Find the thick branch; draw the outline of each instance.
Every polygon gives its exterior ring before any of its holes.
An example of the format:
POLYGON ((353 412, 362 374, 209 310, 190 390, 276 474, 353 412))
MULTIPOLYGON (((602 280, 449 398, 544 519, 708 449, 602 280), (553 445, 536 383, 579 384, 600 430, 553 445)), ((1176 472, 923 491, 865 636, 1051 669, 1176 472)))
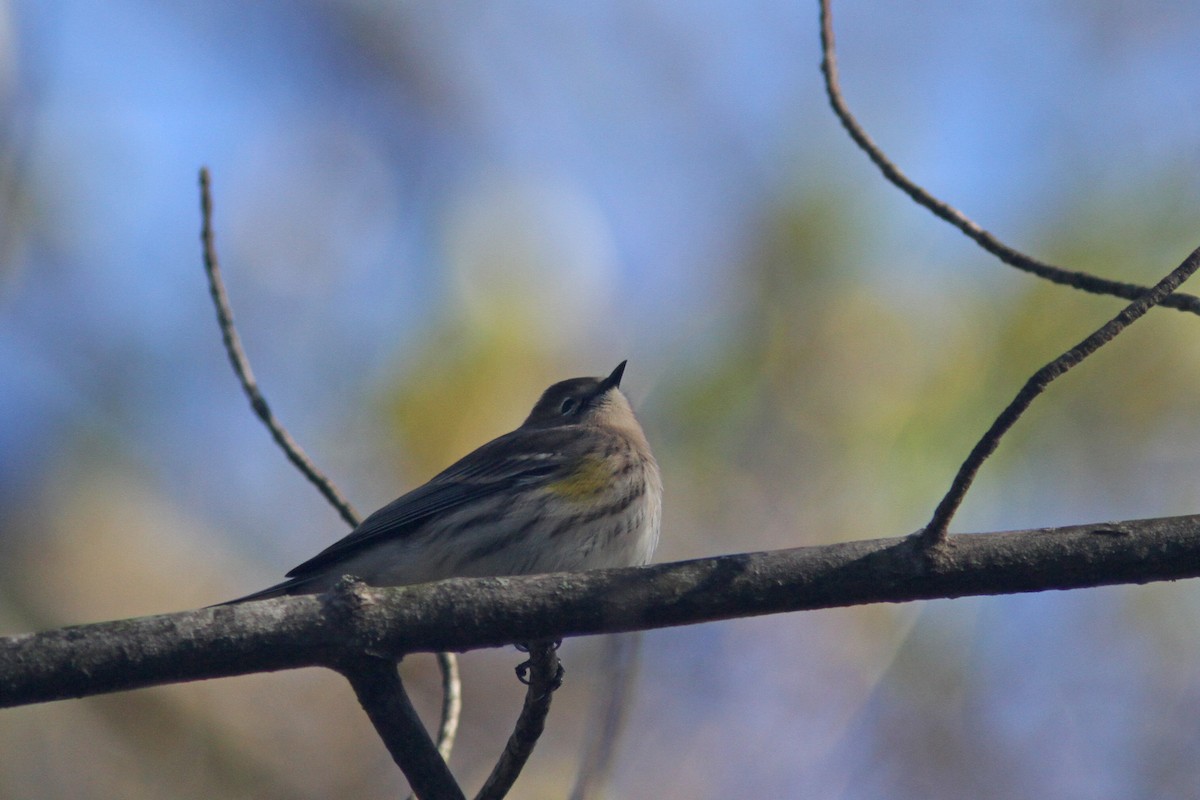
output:
POLYGON ((458 651, 572 636, 640 630, 775 613, 872 603, 1026 592, 1200 577, 1200 515, 1026 531, 952 536, 940 548, 927 552, 913 536, 702 559, 647 567, 512 578, 455 579, 427 585, 379 589, 350 584, 357 597, 349 605, 340 593, 282 598, 0 638, 0 708, 183 681, 310 666, 334 666, 347 653, 362 652, 393 659, 414 652, 458 651))
POLYGON ((392 660, 365 656, 344 662, 339 669, 353 687, 360 702, 395 761, 402 770, 418 798, 440 798, 464 800, 464 795, 425 729, 410 701, 399 678, 396 662, 392 660))

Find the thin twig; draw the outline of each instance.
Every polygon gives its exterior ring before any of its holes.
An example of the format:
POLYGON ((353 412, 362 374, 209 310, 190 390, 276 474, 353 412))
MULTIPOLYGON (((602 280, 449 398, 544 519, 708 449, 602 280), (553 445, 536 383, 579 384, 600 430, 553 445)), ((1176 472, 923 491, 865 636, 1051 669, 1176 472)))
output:
POLYGON ((396 662, 387 659, 364 656, 342 665, 339 670, 352 685, 361 704, 396 763, 401 769, 417 797, 453 800, 465 797, 425 729, 410 701, 399 678, 396 662))
POLYGON ((541 642, 528 646, 529 666, 528 688, 523 706, 517 722, 504 750, 485 783, 476 796, 476 800, 497 800, 506 796, 525 765, 544 729, 544 724, 550 708, 553 693, 561 682, 562 672, 557 655, 558 642, 541 642))
POLYGON ((455 742, 461 711, 461 683, 456 655, 452 653, 443 652, 436 654, 442 677, 443 701, 441 711, 441 721, 438 735, 437 748, 442 757, 448 762, 455 742))
POLYGON ((354 509, 328 477, 320 471, 284 427, 277 421, 257 385, 233 321, 232 313, 221 275, 214 241, 210 176, 207 168, 201 168, 200 177, 202 221, 202 241, 205 268, 226 351, 233 368, 255 414, 266 426, 287 457, 336 509, 343 519, 352 527, 357 527, 360 520, 354 509))
MULTIPOLYGON (((935 197, 909 178, 888 158, 860 125, 845 103, 839 81, 832 21, 831 0, 819 0, 822 59, 821 67, 830 104, 834 112, 851 138, 880 170, 886 178, 916 202, 959 230, 1004 263, 1053 282, 1092 293, 1116 296, 1134 301, 1149 291, 1150 287, 1104 279, 1087 273, 1069 270, 1048 264, 1009 247, 951 205, 935 197)), ((1181 293, 1172 295, 1163 300, 1162 305, 1200 315, 1200 297, 1181 293)))
MULTIPOLYGON (((441 719, 437 741, 437 749, 442 758, 448 764, 455 740, 461 712, 461 683, 456 656, 452 653, 441 652, 436 654, 442 677, 442 698, 441 719)), ((413 800, 414 795, 410 794, 407 800, 413 800)))
POLYGON ((569 800, 583 800, 602 792, 610 777, 617 748, 632 704, 637 678, 643 636, 641 632, 605 637, 603 645, 606 649, 603 659, 603 678, 594 698, 590 714, 584 753, 569 800))
MULTIPOLYGON (((211 179, 208 168, 201 168, 199 176, 201 195, 203 257, 210 290, 228 358, 256 416, 264 423, 289 460, 321 493, 351 527, 357 527, 360 521, 359 515, 333 482, 320 471, 282 424, 275 417, 258 387, 235 325, 227 293, 222 278, 216 251, 212 217, 211 179)), ((453 747, 461 710, 461 685, 456 656, 451 653, 438 653, 438 663, 442 674, 443 694, 442 715, 438 739, 438 751, 447 761, 453 747)))
POLYGON ((962 464, 949 490, 937 507, 931 520, 919 535, 927 546, 937 545, 945 540, 949 523, 969 489, 981 465, 995 450, 1000 440, 1050 382, 1065 373, 1107 343, 1169 295, 1200 266, 1200 248, 1198 248, 1141 298, 1128 305, 1119 314, 1078 344, 1044 366, 1031 376, 1013 400, 996 419, 962 464))

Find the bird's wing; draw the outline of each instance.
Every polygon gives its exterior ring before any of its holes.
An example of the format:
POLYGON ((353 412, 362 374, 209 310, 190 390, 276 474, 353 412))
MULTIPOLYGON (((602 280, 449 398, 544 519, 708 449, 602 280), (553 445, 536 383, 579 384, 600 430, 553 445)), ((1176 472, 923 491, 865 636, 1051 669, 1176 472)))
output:
POLYGON ((370 515, 351 533, 287 573, 287 577, 304 577, 335 563, 380 540, 408 536, 431 518, 471 502, 518 487, 527 482, 547 477, 564 469, 567 462, 566 454, 540 446, 543 432, 518 431, 492 441, 455 463, 423 485, 407 493, 370 515), (519 434, 520 448, 514 448, 513 441, 519 434))

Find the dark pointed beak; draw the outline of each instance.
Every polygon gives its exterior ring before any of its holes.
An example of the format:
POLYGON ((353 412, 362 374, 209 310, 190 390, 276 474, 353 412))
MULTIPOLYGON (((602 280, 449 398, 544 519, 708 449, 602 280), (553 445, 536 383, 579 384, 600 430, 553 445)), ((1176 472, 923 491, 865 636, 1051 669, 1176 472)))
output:
POLYGON ((612 388, 618 388, 624 372, 628 360, 621 362, 613 371, 609 376, 602 381, 598 389, 598 393, 602 393, 612 388))

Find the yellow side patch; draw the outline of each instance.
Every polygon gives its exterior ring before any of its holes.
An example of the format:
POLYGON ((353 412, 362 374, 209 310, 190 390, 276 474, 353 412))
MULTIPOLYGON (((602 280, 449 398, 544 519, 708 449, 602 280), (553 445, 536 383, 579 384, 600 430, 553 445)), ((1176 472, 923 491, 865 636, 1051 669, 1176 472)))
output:
POLYGON ((565 498, 575 500, 590 499, 604 492, 611 485, 612 473, 605 465, 603 459, 592 457, 585 457, 574 472, 563 479, 547 484, 546 489, 552 493, 565 498))

